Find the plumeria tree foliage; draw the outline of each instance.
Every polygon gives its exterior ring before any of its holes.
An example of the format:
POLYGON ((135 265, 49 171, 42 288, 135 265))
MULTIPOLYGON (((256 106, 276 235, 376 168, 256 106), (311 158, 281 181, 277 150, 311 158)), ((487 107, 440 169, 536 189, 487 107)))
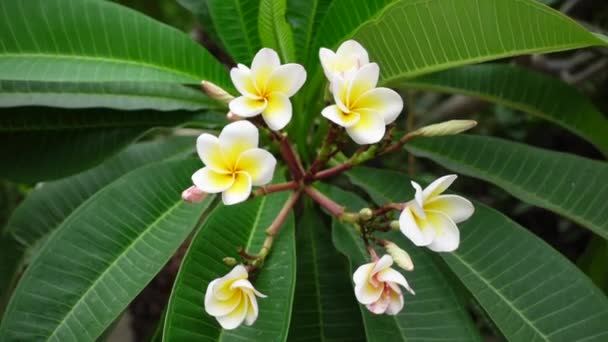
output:
POLYGON ((449 120, 416 127, 411 91, 419 89, 476 96, 544 118, 591 142, 604 156, 608 151, 608 122, 598 110, 572 87, 555 79, 506 63, 470 65, 514 56, 608 45, 608 39, 535 0, 179 0, 199 18, 206 32, 234 61, 220 61, 188 35, 116 3, 97 0, 0 0, 0 176, 13 182, 36 185, 12 215, 1 236, 0 341, 92 341, 98 339, 186 241, 190 241, 154 339, 170 341, 225 341, 346 340, 351 341, 482 340, 474 320, 485 320, 500 336, 512 341, 602 341, 608 339, 608 299, 576 266, 525 228, 474 198, 449 191, 458 173, 496 185, 523 201, 567 217, 604 239, 608 238, 608 165, 600 161, 476 134, 460 134, 477 126, 473 120, 449 120), (432 160, 452 172, 431 178, 378 166, 389 156, 408 154, 432 160))

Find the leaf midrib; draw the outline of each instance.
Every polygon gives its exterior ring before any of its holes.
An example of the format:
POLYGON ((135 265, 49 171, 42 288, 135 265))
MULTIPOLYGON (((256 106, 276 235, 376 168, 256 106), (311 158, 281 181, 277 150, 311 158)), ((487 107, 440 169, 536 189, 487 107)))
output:
MULTIPOLYGON (((97 277, 79 298, 56 326, 56 327, 46 339, 49 342, 61 329, 68 318, 74 314, 74 309, 81 304, 90 292, 96 287, 95 285, 109 272, 126 253, 129 250, 146 236, 156 225, 167 217, 177 208, 182 204, 181 197, 180 200, 175 202, 175 204, 170 207, 161 215, 150 224, 148 226, 140 235, 124 248, 102 273, 97 277)), ((91 198, 99 196, 108 191, 109 188, 104 189, 99 192, 91 198)), ((90 202, 82 207, 83 209, 91 205, 92 201, 88 201, 90 202)))

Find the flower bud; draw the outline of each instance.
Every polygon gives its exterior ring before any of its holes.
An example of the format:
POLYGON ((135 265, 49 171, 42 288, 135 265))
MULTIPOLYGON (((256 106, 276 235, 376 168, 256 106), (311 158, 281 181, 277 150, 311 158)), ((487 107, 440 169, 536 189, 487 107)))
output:
POLYGON ((182 199, 187 202, 192 203, 199 203, 204 200, 205 196, 206 198, 206 193, 197 187, 193 185, 187 189, 182 192, 182 199))
POLYGON ((362 221, 366 221, 370 220, 373 216, 373 212, 372 211, 370 208, 364 208, 359 211, 359 217, 362 221))
POLYGON ((476 126, 477 122, 473 120, 452 120, 430 125, 421 128, 417 130, 412 133, 414 135, 427 137, 440 136, 453 135, 461 133, 470 129, 476 126))
POLYGON ((223 257, 223 262, 228 266, 233 266, 237 265, 237 262, 235 258, 231 257, 225 257, 224 259, 223 257))
POLYGON ((205 94, 211 98, 220 102, 225 103, 229 103, 234 97, 220 87, 211 82, 207 81, 201 81, 201 87, 205 94))
POLYGON ((390 222, 390 228, 393 230, 398 231, 400 230, 400 226, 399 221, 395 220, 394 220, 390 222))
POLYGON ((401 268, 407 271, 411 271, 415 268, 411 258, 409 254, 394 243, 392 242, 387 242, 384 246, 387 252, 393 259, 395 263, 401 268))

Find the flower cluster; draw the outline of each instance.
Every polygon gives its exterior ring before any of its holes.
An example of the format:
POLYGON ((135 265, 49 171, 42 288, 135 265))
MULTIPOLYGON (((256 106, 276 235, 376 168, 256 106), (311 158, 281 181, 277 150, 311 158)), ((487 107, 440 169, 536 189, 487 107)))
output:
POLYGON ((240 64, 231 70, 230 76, 240 96, 235 97, 213 83, 203 81, 201 87, 208 96, 229 106, 228 118, 233 122, 225 126, 217 136, 206 133, 199 135, 196 144, 197 153, 205 166, 192 175, 193 186, 182 192, 182 199, 192 203, 201 202, 208 193, 221 193, 223 204, 232 205, 245 201, 251 196, 253 186, 263 186, 252 194, 256 196, 278 191, 294 190, 292 197, 288 200, 266 232, 266 238, 259 253, 255 255, 248 254, 242 249, 243 264, 237 265, 236 258, 226 257, 223 262, 234 267, 229 273, 210 282, 206 291, 204 302, 206 312, 215 318, 224 329, 233 329, 243 324, 252 325, 259 315, 257 297, 267 297, 255 289, 249 278, 250 272, 259 270, 272 246, 273 240, 301 194, 306 194, 338 218, 356 225, 368 248, 372 262, 360 266, 353 274, 354 290, 357 300, 374 314, 397 315, 404 307, 404 289, 413 295, 413 291, 402 273, 392 268, 393 263, 405 271, 413 271, 414 264, 409 254, 393 242, 376 238, 372 233, 376 230, 399 230, 417 246, 424 246, 435 252, 450 252, 458 248, 460 239, 457 224, 469 218, 475 212, 472 203, 460 196, 443 194, 457 177, 452 175, 439 178, 424 189, 417 183, 412 182, 415 192, 414 198, 404 203, 389 203, 375 210, 364 208, 358 213, 347 213, 344 208, 311 187, 312 182, 334 175, 376 155, 397 150, 412 137, 455 134, 475 126, 475 121, 455 120, 424 127, 409 133, 395 143, 386 132, 386 126, 394 122, 402 111, 404 105, 401 96, 393 90, 377 86, 380 74, 379 65, 370 61, 367 51, 356 41, 350 40, 343 43, 335 52, 325 48, 319 50, 319 56, 334 103, 321 110, 321 115, 333 123, 317 157, 308 170, 304 169, 284 134, 278 131, 286 127, 294 114, 290 98, 303 86, 307 76, 305 69, 297 63, 281 64, 277 52, 265 47, 254 56, 251 67, 240 64), (356 152, 345 164, 319 171, 340 149, 335 139, 341 133, 337 126, 342 126, 354 142, 363 145, 373 144, 385 139, 387 144, 367 155, 356 152), (277 161, 271 153, 259 147, 259 127, 270 129, 270 137, 279 143, 279 150, 293 177, 291 182, 264 186, 272 181, 277 161), (370 241, 384 248, 387 254, 379 258, 370 241), (399 221, 391 221, 390 210, 400 210, 399 221), (261 119, 246 120, 260 115, 261 119))

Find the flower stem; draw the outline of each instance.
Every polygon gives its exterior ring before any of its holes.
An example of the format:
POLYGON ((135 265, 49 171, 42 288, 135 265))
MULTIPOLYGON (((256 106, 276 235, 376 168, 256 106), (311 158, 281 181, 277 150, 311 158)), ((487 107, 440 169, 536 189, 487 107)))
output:
POLYGON ((286 135, 277 132, 271 131, 272 137, 279 142, 279 148, 280 152, 290 171, 295 181, 299 181, 304 176, 304 170, 289 140, 286 135))
POLYGON ((322 207, 329 211, 334 217, 340 218, 345 212, 345 208, 334 201, 313 187, 312 186, 308 186, 304 188, 304 192, 312 199, 316 202, 322 207))
POLYGON ((345 162, 345 163, 317 172, 313 177, 314 180, 321 180, 323 179, 332 177, 342 173, 348 170, 354 166, 350 161, 345 162))
POLYGON ((252 196, 256 197, 265 195, 277 192, 280 192, 288 190, 295 190, 300 186, 298 182, 294 181, 269 185, 260 187, 254 191, 253 190, 252 196))

